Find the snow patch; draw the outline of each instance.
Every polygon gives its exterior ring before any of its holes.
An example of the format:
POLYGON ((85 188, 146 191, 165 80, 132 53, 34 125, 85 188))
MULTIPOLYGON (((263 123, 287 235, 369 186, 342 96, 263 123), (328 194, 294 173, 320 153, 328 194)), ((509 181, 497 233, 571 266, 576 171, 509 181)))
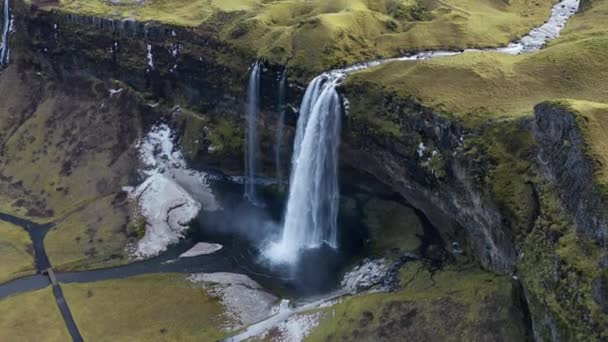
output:
POLYGON ((263 340, 268 338, 270 340, 280 342, 295 342, 304 341, 310 333, 319 323, 323 315, 322 313, 314 313, 312 314, 301 314, 295 315, 280 323, 272 329, 265 332, 261 337, 263 340))
POLYGON ((155 256, 166 250, 169 245, 176 243, 183 237, 190 221, 196 217, 201 209, 208 211, 214 211, 220 209, 211 190, 205 173, 189 169, 181 152, 175 148, 170 127, 165 124, 154 126, 138 146, 141 160, 145 167, 141 172, 147 179, 140 185, 133 189, 129 189, 130 197, 136 200, 138 213, 146 219, 146 232, 144 238, 137 243, 132 254, 135 258, 141 259, 155 256))
POLYGON ((209 255, 221 250, 223 246, 219 244, 206 243, 202 242, 197 244, 192 248, 186 252, 180 255, 179 258, 188 258, 195 257, 203 255, 209 255))
POLYGON ((147 44, 147 61, 148 67, 147 71, 149 72, 153 70, 154 70, 154 66, 152 50, 152 46, 151 44, 147 44))
POLYGON ((342 288, 345 292, 352 293, 357 293, 371 289, 381 283, 389 268, 388 263, 383 259, 368 259, 363 262, 363 264, 357 266, 347 273, 345 275, 341 283, 342 288))
POLYGON ((275 305, 279 302, 279 298, 267 292, 256 282, 250 278, 244 275, 228 273, 212 273, 210 274, 193 274, 188 278, 191 282, 201 284, 210 295, 220 299, 227 311, 230 323, 222 328, 227 331, 233 331, 245 326, 262 320, 272 315, 275 305))

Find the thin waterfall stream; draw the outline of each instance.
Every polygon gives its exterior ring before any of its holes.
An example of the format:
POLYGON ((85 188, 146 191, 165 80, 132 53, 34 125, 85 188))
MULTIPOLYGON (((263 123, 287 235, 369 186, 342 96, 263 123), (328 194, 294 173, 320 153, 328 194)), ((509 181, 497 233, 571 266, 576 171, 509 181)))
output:
POLYGON ((257 192, 256 179, 259 161, 257 154, 259 148, 259 144, 257 128, 258 121, 260 90, 260 71, 261 67, 258 61, 252 67, 249 81, 246 108, 246 120, 247 124, 245 144, 245 189, 244 194, 245 198, 255 205, 261 205, 257 192))
POLYGON ((0 45, 0 70, 8 65, 10 57, 10 51, 9 44, 10 34, 12 23, 11 11, 10 9, 9 0, 4 0, 3 11, 3 24, 2 39, 0 45))
POLYGON ((278 180, 283 180, 282 159, 283 143, 284 137, 285 119, 286 109, 285 111, 286 96, 287 70, 285 69, 283 72, 279 81, 279 85, 277 105, 278 114, 277 123, 277 127, 275 147, 275 162, 276 176, 278 180))

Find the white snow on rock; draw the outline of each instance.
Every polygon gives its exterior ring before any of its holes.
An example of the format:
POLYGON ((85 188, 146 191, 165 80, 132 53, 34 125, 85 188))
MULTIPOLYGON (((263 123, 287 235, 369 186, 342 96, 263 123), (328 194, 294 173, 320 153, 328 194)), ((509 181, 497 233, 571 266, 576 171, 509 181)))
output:
POLYGON ((365 260, 362 265, 357 266, 347 273, 345 275, 341 283, 343 290, 349 293, 358 293, 367 290, 369 290, 378 285, 387 271, 389 267, 387 263, 384 259, 373 259, 371 260, 365 260))
POLYGON ((139 144, 140 158, 146 168, 140 172, 148 177, 142 184, 133 189, 129 189, 130 197, 136 200, 138 213, 146 219, 146 232, 144 238, 138 242, 132 254, 137 260, 152 257, 166 250, 169 245, 176 243, 182 238, 188 227, 188 223, 197 216, 200 210, 213 211, 220 209, 209 186, 207 177, 205 173, 189 169, 181 152, 175 148, 170 127, 164 123, 154 127, 139 144))
POLYGON ((195 283, 202 284, 209 294, 220 299, 226 308, 228 317, 231 322, 229 326, 221 327, 228 331, 233 331, 242 327, 262 320, 272 315, 275 307, 279 302, 279 298, 267 292, 256 282, 250 278, 244 275, 228 273, 212 273, 210 274, 194 274, 189 277, 189 280, 195 283))
POLYGON ((281 342, 295 342, 304 341, 312 331, 320 322, 323 315, 322 313, 312 313, 308 314, 300 314, 294 315, 262 334, 261 339, 263 340, 270 337, 272 334, 272 341, 281 342))
POLYGON ((174 181, 161 174, 154 174, 138 187, 134 191, 131 195, 138 200, 139 212, 146 220, 146 232, 144 238, 139 241, 136 253, 136 258, 144 258, 154 256, 165 250, 170 245, 178 242, 187 228, 190 221, 196 217, 201 208, 200 204, 196 201, 182 188, 174 181))
POLYGON ((222 249, 223 247, 222 245, 202 242, 197 244, 192 248, 186 252, 180 255, 179 258, 188 258, 195 257, 203 255, 209 255, 214 253, 222 249))

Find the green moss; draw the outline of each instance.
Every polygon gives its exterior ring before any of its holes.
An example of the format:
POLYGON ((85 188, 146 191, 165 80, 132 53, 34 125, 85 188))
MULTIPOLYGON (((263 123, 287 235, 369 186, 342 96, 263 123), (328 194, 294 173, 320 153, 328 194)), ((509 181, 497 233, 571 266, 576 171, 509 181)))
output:
POLYGON ((50 286, 44 289, 17 295, 9 297, 0 301, 0 336, 0 340, 5 341, 25 341, 32 342, 41 340, 57 342, 65 341, 69 341, 70 337, 60 313, 50 286))
POLYGON ((105 85, 98 81, 83 78, 71 79, 69 89, 63 84, 53 82, 33 73, 20 73, 14 64, 3 71, 0 81, 0 86, 7 89, 6 97, 0 100, 0 134, 3 146, 0 167, 3 177, 0 181, 0 191, 3 196, 12 197, 12 207, 8 212, 42 221, 57 219, 74 211, 101 197, 120 191, 121 187, 129 183, 128 179, 135 155, 128 153, 129 148, 138 136, 139 127, 137 102, 132 92, 126 91, 110 97, 105 85))
MULTIPOLYGON (((48 257, 55 269, 63 271, 70 271, 114 266, 128 262, 126 253, 127 237, 127 215, 125 206, 116 204, 115 196, 109 196, 93 202, 62 219, 47 235, 44 242, 48 257)), ((138 224, 137 219, 131 224, 138 224)))
POLYGON ((137 240, 141 240, 144 236, 146 232, 146 225, 147 223, 145 217, 144 217, 140 215, 135 218, 135 219, 131 221, 127 227, 127 231, 128 235, 133 237, 137 239, 137 240))
POLYGON ((530 130, 525 127, 525 122, 516 119, 512 120, 491 121, 486 123, 479 129, 479 133, 465 140, 465 154, 472 160, 486 160, 489 168, 482 178, 477 180, 479 184, 483 184, 482 188, 489 189, 488 195, 508 218, 515 236, 519 234, 526 234, 536 219, 537 205, 533 185, 536 175, 533 165, 535 144, 530 130))
POLYGON ((420 239, 423 234, 423 226, 414 210, 396 202, 372 199, 364 207, 365 216, 364 221, 368 228, 370 236, 371 252, 378 255, 383 255, 388 252, 393 251, 413 251, 417 250, 421 243, 420 239))
POLYGON ((205 340, 212 341, 219 340, 227 335, 221 329, 227 318, 223 307, 219 300, 211 297, 200 286, 187 281, 183 275, 167 274, 156 274, 122 279, 83 284, 63 284, 62 288, 77 325, 84 339, 94 341, 110 340, 115 341, 137 341, 166 340, 195 341, 205 340))
POLYGON ((475 268, 452 268, 433 274, 429 273, 420 263, 411 263, 402 269, 401 276, 404 289, 396 292, 367 294, 345 298, 338 304, 323 310, 324 314, 320 324, 307 339, 311 341, 329 341, 350 340, 373 341, 389 341, 409 339, 423 340, 461 341, 466 340, 492 340, 498 338, 509 340, 519 340, 525 337, 525 329, 522 315, 518 308, 516 291, 510 279, 483 272, 475 268))
POLYGON ((239 124, 237 124, 225 118, 220 118, 216 123, 212 124, 212 128, 209 131, 208 138, 213 148, 214 153, 223 154, 240 154, 239 152, 243 150, 243 135, 239 124))
POLYGON ((584 144, 585 153, 593 163, 595 180, 602 189, 604 194, 608 195, 608 104, 583 101, 576 101, 571 100, 560 103, 570 109, 576 116, 576 121, 578 126, 581 130, 584 144))
POLYGON ((550 189, 545 188, 540 193, 540 216, 533 228, 523 241, 522 258, 518 264, 522 280, 528 292, 531 312, 538 320, 540 332, 548 337, 552 334, 550 326, 543 323, 546 316, 555 323, 558 334, 565 340, 581 340, 590 341, 603 339, 608 328, 608 318, 591 297, 591 282, 600 272, 598 266, 601 248, 594 243, 576 236, 574 224, 565 216, 560 202, 550 189))
POLYGON ((428 0, 342 0, 329 2, 321 0, 305 1, 297 0, 279 1, 233 0, 229 1, 207 0, 172 0, 168 1, 154 0, 139 4, 131 1, 115 4, 102 0, 61 0, 60 4, 46 7, 66 12, 119 19, 132 18, 142 21, 154 21, 174 25, 190 27, 209 26, 216 30, 222 40, 260 58, 289 65, 293 68, 312 75, 333 67, 376 58, 394 56, 409 51, 435 49, 495 46, 505 45, 547 19, 552 2, 548 0, 523 1, 517 0, 506 2, 499 0, 478 1, 470 0, 450 0, 439 2, 428 0))
POLYGON ((20 228, 7 222, 0 221, 0 283, 2 283, 20 277, 31 274, 35 272, 32 243, 27 232, 20 228))

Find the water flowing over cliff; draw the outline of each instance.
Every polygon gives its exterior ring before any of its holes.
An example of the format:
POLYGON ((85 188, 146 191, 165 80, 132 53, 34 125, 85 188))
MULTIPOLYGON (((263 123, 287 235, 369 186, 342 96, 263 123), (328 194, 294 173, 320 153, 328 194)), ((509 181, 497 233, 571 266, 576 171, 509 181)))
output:
POLYGON ((260 63, 256 62, 252 68, 249 82, 246 106, 246 114, 247 126, 246 137, 245 160, 245 191, 244 196, 251 202, 256 205, 260 204, 258 197, 256 188, 255 179, 258 167, 257 151, 258 147, 257 120, 259 110, 260 84, 260 63))
POLYGON ((9 4, 9 0, 5 0, 4 3, 3 14, 4 12, 3 19, 3 23, 2 40, 0 46, 0 69, 8 65, 10 54, 9 43, 9 39, 12 23, 11 13, 9 4))
POLYGON ((272 261, 291 263, 295 261, 300 250, 314 248, 326 244, 333 248, 337 248, 337 219, 339 203, 338 170, 342 106, 336 88, 343 79, 343 74, 323 74, 314 79, 309 86, 302 101, 294 145, 288 202, 285 216, 282 236, 279 242, 272 244, 267 253, 272 261))
POLYGON ((283 178, 283 171, 281 166, 282 160, 282 153, 284 136, 285 120, 286 85, 287 81, 287 73, 285 69, 281 76, 279 83, 278 97, 277 104, 278 115, 277 122, 276 140, 275 151, 275 163, 276 175, 277 179, 282 180, 283 178))

